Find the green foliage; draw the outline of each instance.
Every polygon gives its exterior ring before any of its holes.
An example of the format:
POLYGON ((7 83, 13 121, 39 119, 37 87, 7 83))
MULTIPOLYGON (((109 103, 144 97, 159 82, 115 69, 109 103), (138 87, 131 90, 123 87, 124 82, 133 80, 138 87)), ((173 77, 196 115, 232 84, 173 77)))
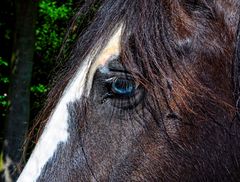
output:
POLYGON ((47 87, 42 84, 38 84, 38 85, 31 86, 31 92, 36 93, 46 93, 48 91, 47 87))
POLYGON ((7 77, 1 77, 0 79, 0 83, 9 83, 9 78, 7 77))
POLYGON ((72 1, 70 0, 64 4, 58 7, 56 1, 48 0, 43 0, 45 1, 41 1, 39 5, 40 9, 39 12, 45 15, 47 15, 47 19, 53 22, 57 20, 58 19, 67 19, 71 10, 70 5, 71 7, 72 1))
MULTIPOLYGON (((4 109, 6 111, 10 103, 9 102, 7 97, 7 93, 5 93, 1 91, 0 94, 0 107, 3 107, 3 111, 4 109)), ((9 77, 5 76, 0 72, 0 83, 1 87, 7 86, 7 85, 9 82, 9 77)), ((2 57, 0 57, 0 69, 4 69, 4 68, 8 67, 8 62, 2 59, 2 57)), ((2 116, 5 116, 6 114, 4 111, 2 114, 2 116)))
POLYGON ((4 107, 8 107, 10 103, 9 102, 7 99, 7 95, 5 93, 4 95, 0 95, 0 106, 4 107))
POLYGON ((3 65, 4 66, 8 66, 8 63, 1 58, 3 57, 0 57, 0 66, 3 65))
POLYGON ((72 15, 72 0, 67 0, 67 2, 63 2, 60 4, 59 2, 50 0, 42 0, 39 4, 39 18, 37 26, 36 33, 37 40, 35 46, 36 44, 36 50, 40 52, 40 54, 43 50, 44 54, 43 58, 44 60, 48 59, 52 59, 52 57, 59 49, 62 43, 67 27, 67 23, 66 23, 72 15))

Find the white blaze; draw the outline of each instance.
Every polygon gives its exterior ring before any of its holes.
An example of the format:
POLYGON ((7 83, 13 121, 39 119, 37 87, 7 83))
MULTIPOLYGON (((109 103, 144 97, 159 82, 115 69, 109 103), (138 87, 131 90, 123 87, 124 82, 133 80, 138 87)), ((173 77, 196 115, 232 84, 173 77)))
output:
POLYGON ((104 65, 111 56, 115 55, 119 55, 120 51, 120 40, 122 27, 121 25, 113 35, 103 50, 101 51, 99 55, 95 55, 96 50, 91 53, 83 62, 76 74, 66 88, 62 96, 51 115, 37 144, 32 154, 20 176, 16 182, 32 182, 37 180, 40 175, 42 170, 44 166, 48 161, 53 156, 56 151, 58 144, 65 143, 68 139, 69 134, 67 130, 68 130, 68 112, 67 107, 68 103, 72 102, 80 98, 83 94, 84 87, 86 80, 88 71, 89 72, 87 84, 87 97, 91 88, 92 84, 93 77, 96 70, 100 65, 104 65), (96 59, 94 61, 93 58, 96 56, 96 59))

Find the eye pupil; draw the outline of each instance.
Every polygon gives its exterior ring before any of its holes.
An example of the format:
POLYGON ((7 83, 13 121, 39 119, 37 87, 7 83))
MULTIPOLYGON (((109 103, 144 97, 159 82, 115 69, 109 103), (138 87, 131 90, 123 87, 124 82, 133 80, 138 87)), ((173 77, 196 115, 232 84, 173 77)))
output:
POLYGON ((122 78, 118 78, 112 82, 112 89, 113 93, 124 96, 129 96, 134 93, 135 88, 135 84, 133 80, 122 78))

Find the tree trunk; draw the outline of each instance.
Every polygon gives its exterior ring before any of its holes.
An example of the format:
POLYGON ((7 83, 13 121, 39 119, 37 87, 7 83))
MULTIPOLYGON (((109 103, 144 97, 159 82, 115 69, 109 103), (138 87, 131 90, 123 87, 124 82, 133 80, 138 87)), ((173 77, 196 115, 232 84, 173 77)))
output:
POLYGON ((4 177, 6 182, 16 181, 17 178, 21 170, 21 163, 22 148, 26 135, 28 128, 29 119, 30 111, 30 86, 32 71, 33 60, 35 39, 35 27, 37 8, 37 0, 15 0, 16 16, 15 43, 12 59, 12 74, 9 92, 10 109, 9 110, 5 133, 5 137, 3 149, 4 157, 4 177))

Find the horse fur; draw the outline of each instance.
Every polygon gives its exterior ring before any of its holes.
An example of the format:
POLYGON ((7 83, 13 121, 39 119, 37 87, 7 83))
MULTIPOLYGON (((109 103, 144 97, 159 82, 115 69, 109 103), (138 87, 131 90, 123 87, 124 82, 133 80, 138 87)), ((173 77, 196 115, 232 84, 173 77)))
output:
MULTIPOLYGON (((46 105, 39 118, 39 122, 47 123, 36 147, 30 159, 18 181, 171 181, 239 181, 240 177, 240 128, 236 105, 238 95, 236 95, 236 66, 236 51, 239 45, 237 37, 238 31, 240 4, 239 0, 177 0, 173 1, 155 0, 109 0, 100 2, 101 6, 93 22, 77 42, 66 70, 50 93, 46 105), (135 94, 127 99, 120 98, 115 95, 111 97, 107 96, 109 90, 104 81, 111 77, 123 77, 122 72, 128 77, 132 77, 137 86, 135 94), (38 149, 52 146, 49 153, 38 149), (117 41, 112 44, 115 33, 119 31, 117 41), (110 45, 110 49, 116 47, 115 51, 105 51, 110 45), (55 130, 56 138, 52 138, 53 133, 51 129, 55 130), (58 111, 59 105, 65 109, 58 111), (59 138, 65 133, 64 139, 59 138), (43 163, 36 163, 37 159, 43 163), (32 164, 36 165, 35 169, 32 164)), ((98 1, 92 0, 84 6, 85 10, 98 1)))

